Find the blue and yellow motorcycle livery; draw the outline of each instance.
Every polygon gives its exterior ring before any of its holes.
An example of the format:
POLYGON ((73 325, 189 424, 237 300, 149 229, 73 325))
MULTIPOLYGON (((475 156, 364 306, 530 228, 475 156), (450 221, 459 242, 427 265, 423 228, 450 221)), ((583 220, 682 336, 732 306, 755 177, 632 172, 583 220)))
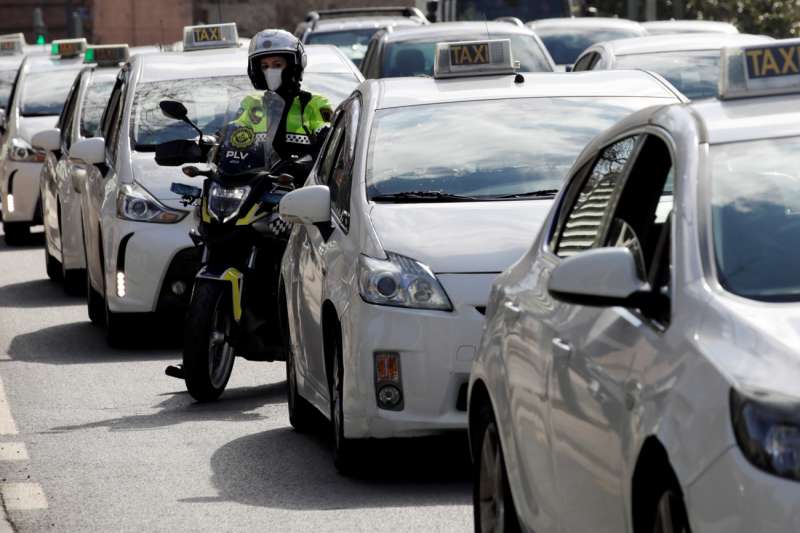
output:
MULTIPOLYGON (((246 108, 239 106, 246 96, 231 102, 223 130, 213 139, 199 131, 198 141, 175 141, 158 146, 156 160, 163 165, 176 165, 207 160, 207 165, 183 167, 183 173, 191 177, 205 177, 202 188, 173 182, 172 191, 181 196, 186 205, 194 205, 199 226, 189 234, 196 245, 202 247, 202 266, 196 277, 185 323, 182 367, 169 367, 166 373, 184 379, 189 392, 197 401, 214 401, 224 392, 237 356, 259 361, 285 360, 278 304, 279 268, 291 227, 278 216, 279 199, 294 188, 292 176, 286 172, 305 162, 280 160, 273 146, 285 105, 284 100, 274 93, 266 91, 259 106, 246 108)), ((192 123, 185 106, 177 102, 163 101, 160 108, 168 117, 192 123)))

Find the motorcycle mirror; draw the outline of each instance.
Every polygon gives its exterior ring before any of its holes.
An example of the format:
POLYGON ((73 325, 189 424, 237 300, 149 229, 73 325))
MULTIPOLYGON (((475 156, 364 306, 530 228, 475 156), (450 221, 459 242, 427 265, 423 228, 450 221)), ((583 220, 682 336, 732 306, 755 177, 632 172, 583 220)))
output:
POLYGON ((159 102, 159 106, 162 112, 166 117, 182 121, 188 121, 188 110, 181 102, 169 100, 163 100, 159 102))
POLYGON ((188 163, 202 162, 204 158, 202 151, 199 145, 194 141, 178 139, 156 145, 155 156, 156 163, 161 166, 179 166, 188 163))
POLYGON ((182 167, 182 172, 188 177, 193 178, 198 176, 211 177, 211 170, 205 168, 205 170, 193 165, 189 165, 182 167))

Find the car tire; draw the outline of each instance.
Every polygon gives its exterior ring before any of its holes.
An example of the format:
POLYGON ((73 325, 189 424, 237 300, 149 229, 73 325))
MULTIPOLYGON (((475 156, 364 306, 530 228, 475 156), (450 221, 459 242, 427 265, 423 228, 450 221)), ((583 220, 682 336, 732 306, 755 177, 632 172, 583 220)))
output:
POLYGON ((186 317, 184 331, 183 356, 184 377, 188 391, 193 398, 199 402, 209 402, 218 399, 224 391, 232 372, 235 359, 235 351, 230 337, 235 327, 229 284, 214 282, 196 284, 186 317), (218 339, 219 335, 223 336, 222 342, 218 339))
POLYGON ((58 282, 62 280, 62 267, 60 262, 54 257, 50 253, 47 246, 47 243, 45 243, 44 252, 45 256, 45 260, 46 272, 48 277, 51 281, 58 282))
POLYGON ((293 352, 290 347, 287 347, 286 373, 287 375, 287 401, 290 423, 295 430, 299 432, 304 433, 312 431, 315 427, 316 415, 314 407, 304 398, 299 393, 297 385, 296 370, 293 352))
MULTIPOLYGON (((61 227, 60 206, 59 207, 59 235, 62 258, 60 263, 61 271, 60 277, 63 282, 63 286, 66 293, 71 296, 79 296, 85 292, 85 288, 83 284, 86 280, 86 275, 83 269, 67 269, 65 266, 64 257, 63 234, 63 228, 61 227)), ((45 251, 47 249, 45 244, 45 251)))
POLYGON ((103 296, 92 287, 88 267, 88 257, 87 259, 86 280, 85 280, 87 291, 87 307, 89 319, 92 324, 101 327, 105 325, 105 310, 103 296))
POLYGON ((30 223, 10 222, 3 222, 4 240, 8 246, 16 246, 24 244, 27 242, 30 236, 30 223))
POLYGON ((508 479, 503 452, 495 419, 490 406, 486 405, 480 407, 478 418, 479 427, 474 448, 476 455, 473 465, 473 505, 474 529, 476 533, 493 532, 515 533, 521 530, 508 479))
POLYGON ((333 432, 333 442, 334 464, 340 474, 345 475, 356 475, 360 473, 363 465, 359 461, 362 444, 361 440, 346 438, 344 434, 343 391, 343 379, 344 373, 341 328, 338 323, 325 329, 327 333, 324 340, 325 349, 329 351, 331 374, 329 382, 330 412, 331 424, 333 432))
POLYGON ((654 516, 652 531, 654 533, 691 533, 688 520, 688 515, 680 491, 674 486, 663 491, 657 501, 654 516))

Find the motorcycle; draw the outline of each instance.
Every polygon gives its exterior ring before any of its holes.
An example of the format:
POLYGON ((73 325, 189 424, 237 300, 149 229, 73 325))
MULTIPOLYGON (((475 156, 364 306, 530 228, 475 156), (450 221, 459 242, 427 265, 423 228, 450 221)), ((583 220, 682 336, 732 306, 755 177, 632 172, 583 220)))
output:
POLYGON ((170 189, 180 196, 185 206, 194 206, 199 225, 189 234, 195 245, 202 248, 201 268, 196 276, 185 322, 182 367, 169 367, 166 374, 183 378, 192 397, 201 402, 216 400, 224 391, 230 377, 236 356, 257 361, 285 360, 286 355, 278 310, 278 294, 280 263, 291 226, 278 216, 279 200, 294 188, 292 176, 284 170, 299 162, 281 160, 272 147, 285 103, 277 94, 267 91, 262 98, 261 110, 266 116, 267 131, 256 133, 249 124, 258 123, 259 115, 243 122, 243 113, 254 113, 253 108, 242 110, 239 97, 231 101, 222 130, 216 138, 206 135, 193 124, 184 105, 174 101, 161 101, 160 106, 165 116, 186 122, 195 127, 199 134, 197 141, 173 141, 159 145, 155 151, 158 164, 174 166, 208 160, 206 167, 186 166, 182 170, 188 177, 205 177, 201 188, 174 182, 170 189))

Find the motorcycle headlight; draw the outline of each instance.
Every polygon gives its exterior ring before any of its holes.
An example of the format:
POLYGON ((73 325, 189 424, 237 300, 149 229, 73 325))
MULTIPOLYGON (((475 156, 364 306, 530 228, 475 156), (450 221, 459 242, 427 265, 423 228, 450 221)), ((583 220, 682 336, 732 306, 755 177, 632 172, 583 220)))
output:
POLYGON ((20 138, 14 138, 10 140, 9 155, 9 159, 18 162, 44 162, 46 157, 46 151, 34 148, 26 141, 20 138))
POLYGON ((117 216, 122 219, 140 222, 163 223, 176 223, 184 218, 189 212, 168 208, 159 202, 142 187, 135 183, 122 185, 117 196, 117 216))
POLYGON ((753 396, 748 396, 731 389, 730 400, 733 427, 738 444, 746 458, 755 466, 765 471, 780 477, 800 481, 800 404, 794 401, 757 398, 753 396))
POLYGON ((242 205, 250 192, 250 186, 227 188, 213 182, 209 190, 209 194, 208 209, 211 215, 219 222, 226 223, 236 217, 242 205))
POLYGON ((443 288, 429 267, 413 259, 387 251, 388 260, 381 260, 361 255, 359 262, 359 282, 361 298, 368 302, 379 305, 451 311, 453 306, 443 288))

